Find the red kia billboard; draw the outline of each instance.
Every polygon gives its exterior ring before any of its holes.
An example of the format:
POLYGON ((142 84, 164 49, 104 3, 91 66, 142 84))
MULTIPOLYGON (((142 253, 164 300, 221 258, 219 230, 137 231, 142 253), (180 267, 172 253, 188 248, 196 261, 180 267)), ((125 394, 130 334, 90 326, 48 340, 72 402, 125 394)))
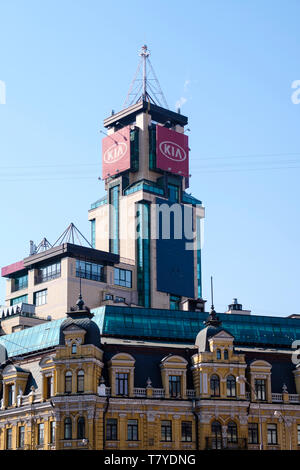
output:
POLYGON ((156 167, 162 170, 168 171, 189 178, 189 160, 188 137, 181 133, 169 129, 163 126, 156 125, 156 167))
POLYGON ((109 177, 124 171, 130 169, 130 128, 131 127, 127 126, 110 135, 106 137, 102 140, 102 178, 105 179, 109 177))

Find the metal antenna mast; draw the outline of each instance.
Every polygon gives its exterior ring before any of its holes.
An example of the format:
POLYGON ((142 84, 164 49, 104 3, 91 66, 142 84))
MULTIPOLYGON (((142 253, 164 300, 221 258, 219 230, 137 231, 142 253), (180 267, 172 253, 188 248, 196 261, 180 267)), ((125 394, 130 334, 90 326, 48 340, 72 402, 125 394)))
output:
POLYGON ((143 45, 139 53, 141 58, 138 65, 135 75, 130 85, 126 99, 123 106, 124 108, 141 101, 147 101, 152 103, 169 109, 167 102, 163 93, 156 75, 149 58, 150 54, 147 45, 143 45))
POLYGON ((211 301, 212 305, 211 306, 212 310, 214 309, 214 305, 213 292, 213 278, 211 275, 211 301))

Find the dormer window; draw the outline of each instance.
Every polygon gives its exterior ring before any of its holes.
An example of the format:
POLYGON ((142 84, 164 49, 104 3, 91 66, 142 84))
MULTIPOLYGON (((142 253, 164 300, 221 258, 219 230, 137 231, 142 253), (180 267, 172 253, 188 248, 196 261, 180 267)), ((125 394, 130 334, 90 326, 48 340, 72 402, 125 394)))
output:
POLYGON ((52 376, 48 376, 50 377, 46 377, 46 397, 44 398, 48 398, 47 399, 51 397, 52 395, 52 388, 53 380, 52 376))
POLYGON ((266 400, 266 381, 263 379, 256 379, 255 382, 255 388, 257 400, 264 401, 266 400))
POLYGON ((217 357, 217 360, 220 360, 221 358, 221 350, 219 349, 218 348, 216 353, 217 357))
POLYGON ((169 376, 169 393, 170 397, 176 398, 181 396, 181 376, 171 376, 173 375, 169 376))
POLYGON ((7 390, 8 400, 7 402, 8 406, 12 406, 14 404, 15 398, 15 386, 14 384, 10 384, 7 386, 7 390))
POLYGON ((72 343, 72 354, 76 354, 77 352, 77 345, 74 341, 74 343, 72 343))
POLYGON ((229 356, 228 351, 226 348, 224 351, 224 360, 228 360, 229 356))
POLYGON ((117 373, 116 376, 116 395, 123 395, 127 396, 128 394, 128 374, 126 373, 117 373))

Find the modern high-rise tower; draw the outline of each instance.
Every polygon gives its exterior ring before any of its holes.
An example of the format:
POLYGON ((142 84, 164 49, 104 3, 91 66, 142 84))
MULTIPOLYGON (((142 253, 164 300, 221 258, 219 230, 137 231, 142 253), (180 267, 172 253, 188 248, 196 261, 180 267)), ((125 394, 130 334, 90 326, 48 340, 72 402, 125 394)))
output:
POLYGON ((103 139, 102 152, 102 177, 105 182, 106 196, 95 203, 89 212, 89 219, 92 223, 93 245, 97 249, 117 254, 124 263, 126 259, 134 261, 133 281, 136 288, 136 296, 135 303, 140 306, 157 308, 192 309, 198 303, 198 309, 202 306, 200 221, 204 216, 204 208, 200 202, 185 191, 189 186, 189 143, 185 130, 188 120, 180 111, 174 112, 167 109, 165 100, 149 59, 149 52, 145 45, 140 52, 141 60, 126 101, 129 106, 103 120, 108 135, 103 139), (165 107, 159 106, 162 101, 165 107))

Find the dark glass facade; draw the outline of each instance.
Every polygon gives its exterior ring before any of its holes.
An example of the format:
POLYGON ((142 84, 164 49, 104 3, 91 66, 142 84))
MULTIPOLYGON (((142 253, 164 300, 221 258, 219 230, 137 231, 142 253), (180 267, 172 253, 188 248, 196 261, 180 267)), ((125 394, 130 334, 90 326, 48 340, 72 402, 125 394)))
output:
POLYGON ((119 186, 117 185, 109 189, 109 196, 110 206, 109 211, 110 211, 109 215, 110 221, 110 238, 109 242, 110 246, 110 252, 115 254, 119 254, 119 186))
POLYGON ((137 279, 138 301, 138 305, 146 307, 150 307, 151 302, 150 295, 150 204, 146 202, 139 202, 137 205, 137 279))

